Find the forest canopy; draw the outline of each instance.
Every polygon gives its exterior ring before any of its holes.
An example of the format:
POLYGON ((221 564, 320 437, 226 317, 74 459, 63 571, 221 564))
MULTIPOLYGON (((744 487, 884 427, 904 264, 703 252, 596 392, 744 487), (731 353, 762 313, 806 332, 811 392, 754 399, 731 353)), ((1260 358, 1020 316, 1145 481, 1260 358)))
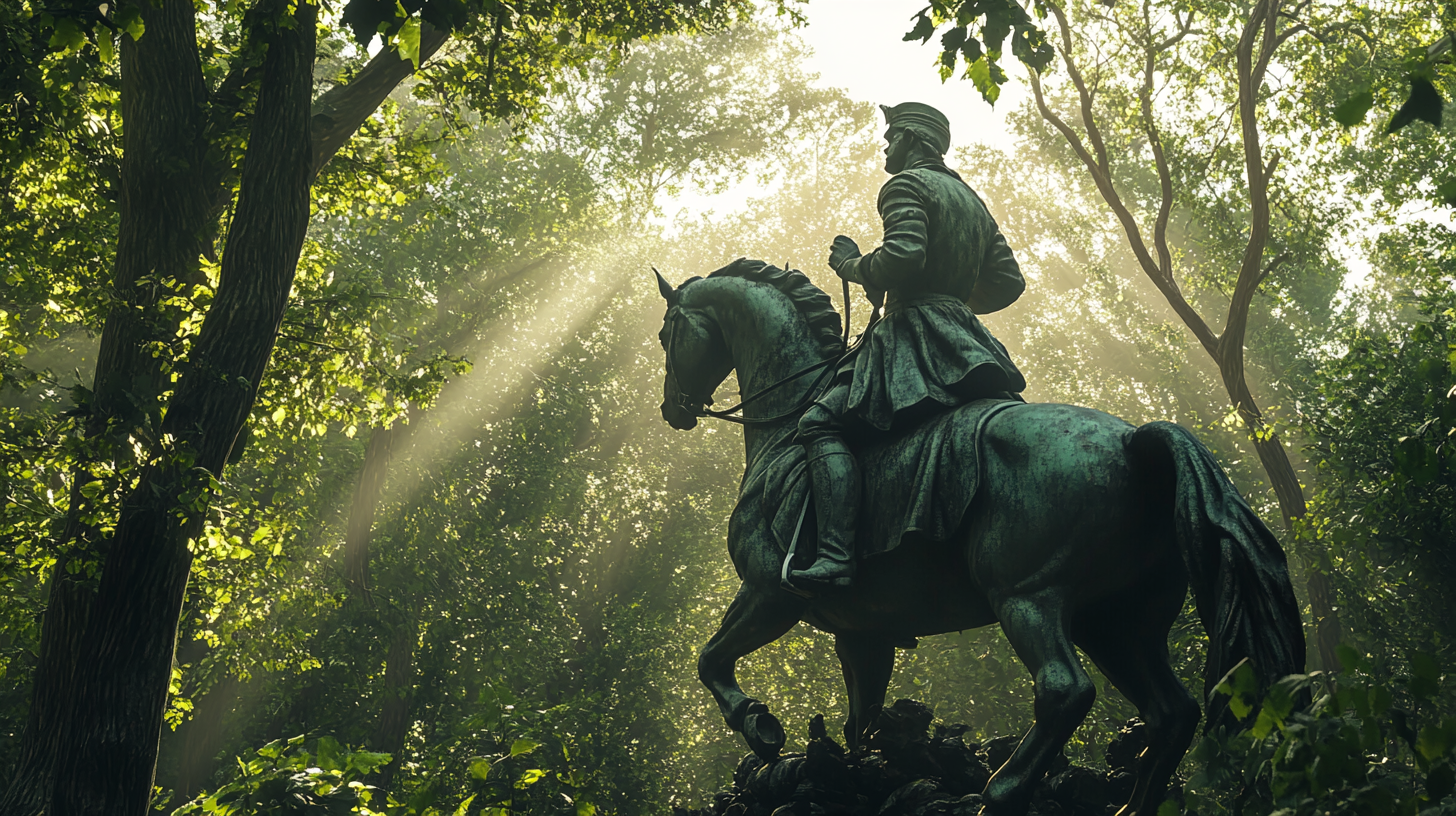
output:
MULTIPOLYGON (((838 301, 840 283, 824 261, 835 234, 877 244, 885 126, 877 106, 815 72, 808 36, 823 2, 414 0, 51 3, 23 0, 0 6, 0 716, 1 813, 662 814, 711 804, 746 751, 698 680, 695 665, 739 583, 724 546, 745 460, 740 429, 708 420, 683 433, 661 421, 663 305, 652 269, 678 283, 747 256, 799 269, 838 301)), ((1027 377, 1026 400, 1091 406, 1136 424, 1169 419, 1201 437, 1288 552, 1310 663, 1264 702, 1239 675, 1220 687, 1251 728, 1210 732, 1177 770, 1169 813, 1456 813, 1456 157, 1456 3, 935 0, 881 39, 924 44, 924 74, 962 85, 964 105, 984 112, 1013 83, 1029 91, 1007 114, 1008 139, 996 146, 956 140, 946 160, 985 201, 1026 275, 1026 294, 985 321, 1027 377)), ((920 700, 977 742, 1025 732, 1033 720, 1033 680, 996 626, 929 638, 898 654, 889 697, 920 700)), ((771 704, 797 745, 814 715, 841 721, 848 707, 832 637, 805 624, 743 661, 737 679, 771 704)), ((1104 749, 1137 709, 1097 674, 1098 702, 1065 751, 1069 760, 1105 770, 1104 749)), ((1190 600, 1168 643, 1177 676, 1200 699, 1206 639, 1190 600)), ((850 334, 865 330, 870 305, 856 292, 850 334)))

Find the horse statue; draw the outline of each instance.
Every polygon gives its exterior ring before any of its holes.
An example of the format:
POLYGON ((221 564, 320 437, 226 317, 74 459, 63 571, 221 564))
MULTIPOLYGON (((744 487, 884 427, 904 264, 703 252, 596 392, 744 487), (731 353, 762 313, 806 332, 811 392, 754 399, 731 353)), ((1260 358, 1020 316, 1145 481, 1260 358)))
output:
POLYGON ((729 526, 727 547, 742 583, 718 630, 700 653, 698 671, 728 723, 758 756, 772 761, 786 742, 784 730, 765 704, 745 694, 735 679, 736 661, 781 637, 801 620, 834 635, 849 697, 845 739, 860 745, 883 706, 897 646, 912 646, 916 638, 997 623, 1035 680, 1034 724, 984 789, 982 814, 1022 814, 1028 808, 1033 788, 1085 717, 1096 695, 1074 647, 1081 650, 1141 713, 1150 743, 1138 761, 1134 791, 1119 816, 1153 816, 1196 731, 1201 707, 1171 670, 1166 639, 1191 584, 1199 618, 1209 637, 1204 695, 1239 662, 1248 659, 1264 687, 1305 665, 1301 623, 1283 551, 1207 450, 1189 431, 1166 421, 1137 426, 1084 407, 1004 401, 971 403, 858 449, 865 473, 858 550, 862 559, 853 587, 845 592, 804 599, 782 585, 795 550, 816 539, 805 527, 805 500, 781 501, 783 493, 805 496, 804 478, 794 479, 796 421, 843 350, 839 316, 830 299, 800 272, 743 259, 675 288, 657 276, 668 306, 660 339, 666 354, 663 418, 675 429, 690 430, 700 417, 729 415, 705 409, 718 385, 737 370, 747 463, 740 500, 729 526))

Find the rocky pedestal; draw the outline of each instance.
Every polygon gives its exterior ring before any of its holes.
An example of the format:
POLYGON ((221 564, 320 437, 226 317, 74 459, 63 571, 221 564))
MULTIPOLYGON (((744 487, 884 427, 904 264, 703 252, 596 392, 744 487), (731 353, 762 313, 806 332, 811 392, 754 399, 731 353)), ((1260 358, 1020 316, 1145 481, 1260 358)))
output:
MULTIPOLYGON (((696 809, 674 808, 674 816, 977 816, 981 806, 980 794, 994 769, 1004 763, 1016 746, 1020 737, 998 737, 981 744, 967 738, 968 726, 935 724, 932 734, 932 711, 920 702, 900 700, 884 710, 867 746, 852 753, 828 736, 822 714, 811 721, 806 752, 788 754, 768 763, 749 753, 735 771, 732 787, 716 795, 710 807, 696 809)), ((1134 760, 1146 745, 1143 725, 1135 720, 1124 727, 1105 752, 1110 770, 1104 771, 1073 765, 1060 756, 1036 790, 1029 816, 1111 816, 1126 802, 1132 791, 1134 760)))

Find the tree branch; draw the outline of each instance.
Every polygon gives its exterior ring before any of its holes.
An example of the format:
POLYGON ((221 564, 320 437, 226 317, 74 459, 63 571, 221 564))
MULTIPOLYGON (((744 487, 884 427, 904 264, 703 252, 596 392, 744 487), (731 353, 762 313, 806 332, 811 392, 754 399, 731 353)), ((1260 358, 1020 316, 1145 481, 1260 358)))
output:
MULTIPOLYGON (((1182 294, 1171 274, 1171 257, 1163 267, 1151 255, 1142 236, 1137 222, 1118 192, 1107 169, 1090 153, 1083 142, 1064 120, 1053 112, 1046 103, 1039 75, 1032 71, 1030 77, 1035 103, 1042 118, 1057 128, 1090 173, 1100 193, 1124 229, 1129 245, 1140 266, 1207 352, 1214 355, 1219 340, 1203 319, 1182 294)), ((1048 3, 1057 16, 1063 39, 1063 60, 1071 72, 1075 71, 1071 49, 1070 31, 1065 16, 1056 5, 1048 3)), ((1081 114, 1090 134, 1099 134, 1096 143, 1101 144, 1100 135, 1093 117, 1091 94, 1081 93, 1080 98, 1082 103, 1081 114)), ((1164 201, 1172 200, 1170 180, 1164 201)))
MULTIPOLYGON (((348 83, 334 87, 319 97, 313 104, 311 119, 313 158, 311 173, 315 176, 399 84, 415 70, 413 64, 400 56, 396 50, 384 48, 348 83)), ((443 46, 450 34, 421 21, 420 54, 421 65, 443 46)))

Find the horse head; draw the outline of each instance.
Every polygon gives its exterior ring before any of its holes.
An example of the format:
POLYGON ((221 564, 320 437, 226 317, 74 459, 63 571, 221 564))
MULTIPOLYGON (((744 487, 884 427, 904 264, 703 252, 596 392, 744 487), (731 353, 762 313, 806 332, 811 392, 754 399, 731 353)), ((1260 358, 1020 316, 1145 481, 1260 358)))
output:
POLYGON ((713 402, 712 394, 733 369, 733 362, 719 326, 713 316, 706 298, 696 298, 691 287, 701 279, 694 277, 675 289, 654 269, 661 293, 668 304, 659 338, 666 355, 662 417, 676 430, 689 430, 695 427, 704 407, 713 402))

